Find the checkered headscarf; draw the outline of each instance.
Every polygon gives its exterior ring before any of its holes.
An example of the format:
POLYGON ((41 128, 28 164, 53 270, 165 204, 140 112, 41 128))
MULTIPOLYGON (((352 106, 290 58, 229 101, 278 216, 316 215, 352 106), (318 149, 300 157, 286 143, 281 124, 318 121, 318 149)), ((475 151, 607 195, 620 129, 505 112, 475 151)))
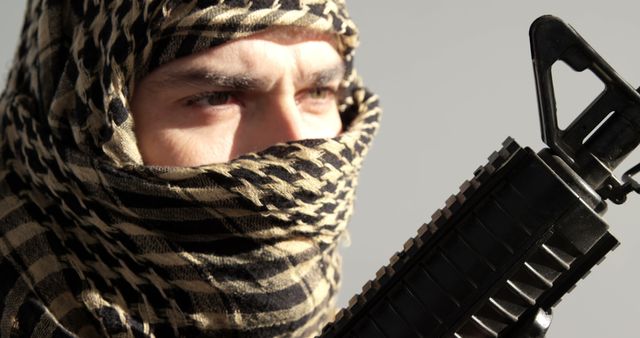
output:
POLYGON ((311 336, 330 318, 339 282, 340 260, 335 248, 351 214, 358 171, 378 125, 379 113, 376 97, 365 90, 351 64, 358 36, 341 0, 30 0, 18 49, 0 105, 0 337, 206 337, 311 336), (296 141, 274 145, 261 152, 247 154, 230 162, 190 168, 144 166, 136 144, 128 100, 136 80, 164 63, 275 26, 298 26, 335 34, 348 71, 341 85, 347 94, 339 105, 346 131, 334 138, 296 141))

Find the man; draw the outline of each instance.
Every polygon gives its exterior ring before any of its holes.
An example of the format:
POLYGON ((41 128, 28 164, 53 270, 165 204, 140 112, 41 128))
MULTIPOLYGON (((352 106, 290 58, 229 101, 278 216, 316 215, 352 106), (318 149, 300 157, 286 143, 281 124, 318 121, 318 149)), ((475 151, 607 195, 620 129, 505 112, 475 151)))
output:
POLYGON ((340 259, 335 249, 351 212, 358 170, 378 125, 379 113, 376 99, 363 88, 351 65, 357 38, 342 1, 238 0, 216 1, 74 1, 30 0, 20 43, 0 104, 1 129, 0 194, 0 264, 3 277, 0 283, 0 337, 87 337, 314 336, 331 317, 339 282, 340 259))

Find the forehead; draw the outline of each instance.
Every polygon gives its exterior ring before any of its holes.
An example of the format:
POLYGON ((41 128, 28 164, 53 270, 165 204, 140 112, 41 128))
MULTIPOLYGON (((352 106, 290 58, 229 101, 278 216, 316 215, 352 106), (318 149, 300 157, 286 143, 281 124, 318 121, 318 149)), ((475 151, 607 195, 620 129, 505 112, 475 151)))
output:
POLYGON ((340 70, 344 73, 344 62, 335 45, 336 37, 330 34, 306 29, 290 27, 284 28, 272 28, 244 38, 233 40, 224 44, 187 56, 176 59, 160 67, 149 74, 144 78, 168 82, 175 78, 178 73, 183 79, 185 74, 194 74, 199 73, 206 77, 207 72, 221 74, 242 74, 266 77, 276 77, 284 71, 290 70, 296 73, 298 77, 304 77, 312 73, 322 72, 328 70, 340 70))
POLYGON ((137 85, 147 84, 144 88, 152 88, 156 91, 168 91, 176 93, 185 88, 239 88, 259 90, 266 90, 279 81, 288 78, 300 84, 309 83, 326 84, 343 79, 346 71, 344 60, 335 48, 333 37, 328 34, 302 29, 282 29, 273 29, 239 39, 187 56, 172 61, 158 68, 137 81, 137 85))
POLYGON ((303 27, 291 26, 282 26, 280 27, 273 27, 249 36, 237 40, 252 39, 256 39, 256 38, 283 43, 293 43, 308 40, 319 40, 329 42, 336 49, 339 37, 334 33, 330 33, 311 29, 303 27))
MULTIPOLYGON (((233 57, 242 58, 262 58, 269 57, 275 51, 273 47, 289 47, 291 51, 312 53, 321 52, 336 54, 341 58, 338 53, 336 47, 338 38, 335 34, 331 34, 299 27, 288 27, 275 27, 253 34, 249 36, 229 41, 221 45, 184 57, 177 59, 179 61, 187 61, 197 59, 203 61, 210 59, 218 59, 215 61, 234 61, 229 59, 233 57)), ((308 57, 311 55, 303 55, 308 57)))

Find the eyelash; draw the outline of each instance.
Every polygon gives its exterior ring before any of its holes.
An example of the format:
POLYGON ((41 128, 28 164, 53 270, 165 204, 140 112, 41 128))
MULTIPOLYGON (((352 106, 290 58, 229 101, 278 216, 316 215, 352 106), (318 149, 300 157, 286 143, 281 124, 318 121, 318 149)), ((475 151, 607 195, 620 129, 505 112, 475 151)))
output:
POLYGON ((234 99, 234 92, 229 92, 222 91, 218 92, 207 92, 196 95, 187 99, 186 104, 188 106, 193 106, 204 99, 208 99, 213 98, 217 96, 219 98, 223 96, 226 96, 224 103, 212 104, 212 106, 217 106, 225 104, 234 99))

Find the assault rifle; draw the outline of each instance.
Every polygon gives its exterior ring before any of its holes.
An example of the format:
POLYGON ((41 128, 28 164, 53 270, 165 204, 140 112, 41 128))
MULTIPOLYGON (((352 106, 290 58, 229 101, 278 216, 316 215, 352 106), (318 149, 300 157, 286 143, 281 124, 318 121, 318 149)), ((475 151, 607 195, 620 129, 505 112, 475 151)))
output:
POLYGON ((601 217, 607 209, 606 199, 621 205, 631 191, 640 192, 640 185, 632 178, 640 169, 640 164, 633 167, 618 180, 612 172, 640 143, 640 94, 623 80, 570 26, 553 16, 544 16, 537 19, 529 30, 543 140, 548 147, 536 153, 529 148, 523 148, 509 137, 502 148, 489 157, 489 162, 475 171, 474 177, 461 185, 459 192, 448 199, 444 208, 435 212, 431 221, 420 228, 416 237, 409 239, 402 250, 391 257, 390 264, 381 268, 374 279, 365 284, 361 294, 354 296, 347 307, 339 312, 335 321, 324 328, 320 337, 542 337, 549 325, 551 308, 619 243, 608 231, 608 225, 601 217), (551 68, 558 61, 563 61, 576 71, 591 70, 605 85, 603 92, 564 130, 558 128, 551 68))

